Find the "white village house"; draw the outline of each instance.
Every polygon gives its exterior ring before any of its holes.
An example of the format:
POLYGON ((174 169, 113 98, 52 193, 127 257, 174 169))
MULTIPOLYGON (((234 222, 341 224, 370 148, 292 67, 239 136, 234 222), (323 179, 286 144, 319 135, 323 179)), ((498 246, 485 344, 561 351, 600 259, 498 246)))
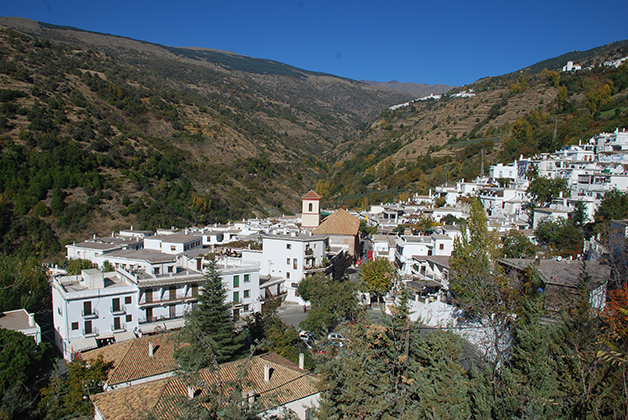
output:
MULTIPOLYGON (((149 249, 126 249, 114 248, 93 256, 91 261, 97 266, 103 267, 106 261, 114 267, 115 271, 104 273, 98 269, 83 270, 79 276, 56 276, 52 278, 53 318, 55 330, 55 343, 68 361, 75 353, 162 330, 178 329, 183 326, 185 313, 194 307, 205 280, 205 270, 209 263, 205 258, 206 251, 200 247, 201 238, 190 235, 169 235, 162 237, 147 237, 149 249)), ((261 310, 258 264, 220 260, 216 264, 227 292, 227 299, 233 303, 233 316, 247 315, 261 310)), ((95 249, 92 242, 68 245, 68 254, 85 256, 87 251, 95 249)))

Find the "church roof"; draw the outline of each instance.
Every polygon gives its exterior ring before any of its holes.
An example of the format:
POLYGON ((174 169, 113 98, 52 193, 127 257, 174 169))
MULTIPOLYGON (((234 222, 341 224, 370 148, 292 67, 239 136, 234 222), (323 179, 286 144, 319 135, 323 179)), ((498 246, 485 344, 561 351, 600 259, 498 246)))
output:
POLYGON ((340 209, 335 212, 326 218, 324 220, 318 227, 313 230, 313 233, 318 234, 343 235, 356 235, 359 233, 360 223, 359 219, 343 209, 340 209))
POLYGON ((315 192, 316 191, 311 190, 300 198, 302 198, 302 200, 319 200, 323 197, 315 192))

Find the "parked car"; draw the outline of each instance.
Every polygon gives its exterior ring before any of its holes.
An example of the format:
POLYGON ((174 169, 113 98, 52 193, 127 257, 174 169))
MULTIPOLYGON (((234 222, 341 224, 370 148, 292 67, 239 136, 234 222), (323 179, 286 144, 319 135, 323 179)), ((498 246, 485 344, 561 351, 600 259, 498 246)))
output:
POLYGON ((304 341, 315 342, 314 336, 313 333, 307 331, 301 330, 299 333, 300 338, 304 341))
POLYGON ((339 332, 332 332, 328 334, 327 339, 333 341, 344 341, 345 339, 345 337, 339 332))

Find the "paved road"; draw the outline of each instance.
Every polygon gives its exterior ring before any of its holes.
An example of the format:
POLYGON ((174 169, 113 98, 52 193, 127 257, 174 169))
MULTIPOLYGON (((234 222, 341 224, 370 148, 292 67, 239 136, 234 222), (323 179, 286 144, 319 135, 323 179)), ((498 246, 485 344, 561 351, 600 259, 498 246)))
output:
POLYGON ((307 318, 307 314, 303 310, 303 306, 293 303, 283 302, 281 306, 278 309, 278 314, 283 321, 289 325, 295 326, 299 331, 299 323, 307 318))

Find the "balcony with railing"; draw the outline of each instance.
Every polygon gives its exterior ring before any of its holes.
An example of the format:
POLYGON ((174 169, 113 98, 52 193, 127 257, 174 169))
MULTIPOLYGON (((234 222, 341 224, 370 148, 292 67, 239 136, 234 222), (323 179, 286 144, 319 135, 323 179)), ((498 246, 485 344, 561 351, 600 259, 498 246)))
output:
POLYGON ((122 305, 113 305, 110 307, 110 311, 112 315, 117 316, 126 314, 126 306, 122 305))
POLYGON ((138 322, 141 326, 141 324, 145 324, 157 322, 168 321, 181 319, 181 320, 185 319, 185 315, 175 316, 170 316, 158 315, 160 316, 144 317, 140 317, 138 318, 138 322))
POLYGON ((147 302, 148 301, 139 302, 139 307, 141 308, 162 306, 166 306, 174 304, 194 302, 198 301, 198 295, 191 295, 179 296, 171 298, 168 294, 165 299, 157 300, 153 299, 147 302))
POLYGON ((99 329, 97 328, 93 328, 89 329, 83 328, 82 331, 83 336, 86 337, 90 337, 97 336, 99 332, 99 329))
POLYGON ((96 310, 92 310, 88 312, 87 312, 84 310, 81 311, 81 316, 85 319, 94 319, 98 318, 98 313, 96 310))
POLYGON ((123 332, 127 330, 126 325, 126 323, 121 323, 118 325, 112 324, 111 329, 112 332, 116 333, 123 332))
POLYGON ((332 269, 333 265, 329 262, 325 262, 317 266, 313 265, 309 267, 308 266, 304 266, 304 272, 306 275, 310 275, 318 272, 322 272, 327 273, 332 269))

